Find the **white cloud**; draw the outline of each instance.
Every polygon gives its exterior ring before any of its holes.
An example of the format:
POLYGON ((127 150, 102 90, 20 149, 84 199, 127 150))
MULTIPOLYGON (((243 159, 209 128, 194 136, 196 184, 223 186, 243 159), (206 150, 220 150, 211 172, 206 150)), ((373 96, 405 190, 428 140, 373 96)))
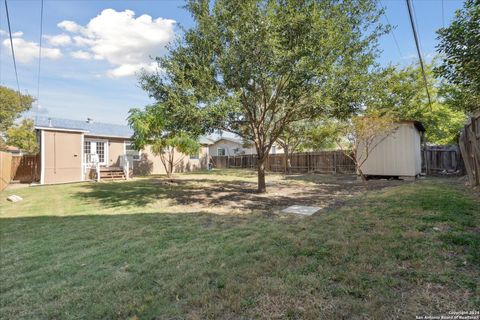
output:
POLYGON ((145 64, 147 63, 144 63, 140 64, 124 64, 114 69, 108 71, 107 74, 109 77, 116 78, 134 75, 138 72, 142 70, 144 70, 148 72, 152 72, 156 70, 156 65, 155 63, 145 64))
POLYGON ((85 60, 88 60, 93 58, 92 54, 86 51, 78 50, 79 51, 74 51, 69 54, 73 57, 73 58, 85 60))
POLYGON ((148 70, 155 70, 150 57, 164 54, 165 46, 174 38, 174 20, 160 18, 154 19, 148 15, 142 15, 136 18, 134 12, 130 10, 119 12, 112 9, 105 9, 85 26, 81 26, 72 21, 62 21, 57 25, 67 31, 77 34, 73 39, 75 45, 83 47, 96 59, 104 59, 116 67, 106 72, 109 77, 121 77, 134 75, 138 71, 144 68, 148 70))
MULTIPOLYGON (((38 57, 39 51, 39 47, 38 43, 25 40, 21 38, 13 38, 13 45, 14 47, 16 60, 21 63, 29 63, 34 59, 38 57)), ((58 59, 62 57, 62 54, 60 50, 56 48, 52 48, 42 47, 42 58, 49 59, 58 59)), ((10 39, 5 39, 2 44, 5 48, 10 49, 10 39)))
POLYGON ((70 36, 66 34, 60 34, 58 35, 44 35, 44 39, 45 37, 49 43, 54 46, 64 46, 70 44, 72 41, 70 36))
POLYGON ((79 25, 72 21, 65 20, 57 24, 57 26, 69 32, 77 32, 81 30, 81 28, 79 25))

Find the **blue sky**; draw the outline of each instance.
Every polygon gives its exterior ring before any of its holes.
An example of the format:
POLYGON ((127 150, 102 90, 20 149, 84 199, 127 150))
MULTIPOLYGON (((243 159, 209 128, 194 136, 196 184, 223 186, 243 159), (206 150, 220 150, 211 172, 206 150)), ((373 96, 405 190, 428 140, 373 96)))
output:
MULTIPOLYGON (((152 68, 148 55, 161 55, 167 42, 180 32, 178 24, 188 27, 192 25, 191 17, 182 7, 184 1, 103 1, 87 0, 83 1, 45 0, 42 45, 44 49, 41 67, 40 92, 41 115, 82 120, 90 117, 98 121, 124 124, 129 108, 142 107, 150 102, 146 94, 138 86, 135 71, 142 67, 152 68)), ((8 4, 16 54, 20 89, 36 97, 37 93, 38 51, 40 17, 40 0, 10 0, 8 4)), ((384 65, 389 63, 405 65, 416 61, 416 51, 404 0, 384 0, 379 3, 386 8, 386 15, 390 23, 396 27, 393 33, 383 37, 380 42, 382 53, 379 62, 384 65), (400 47, 395 44, 394 35, 400 47)), ((428 61, 434 56, 436 41, 435 30, 450 23, 456 9, 462 8, 462 0, 413 0, 423 54, 428 61)), ((0 84, 16 88, 15 76, 7 33, 0 31, 0 84)), ((8 31, 3 2, 0 11, 0 30, 8 31)))

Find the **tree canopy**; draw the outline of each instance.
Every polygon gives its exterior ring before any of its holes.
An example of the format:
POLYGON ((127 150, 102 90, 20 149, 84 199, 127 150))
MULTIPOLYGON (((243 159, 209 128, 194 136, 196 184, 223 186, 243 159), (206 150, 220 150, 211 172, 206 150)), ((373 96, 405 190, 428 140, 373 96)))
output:
POLYGON ((437 30, 439 42, 437 49, 442 60, 440 65, 436 69, 436 73, 447 80, 450 85, 445 87, 443 92, 449 103, 452 107, 469 112, 480 109, 480 0, 466 0, 463 9, 457 11, 455 17, 450 26, 437 30))
POLYGON ((135 109, 131 109, 128 121, 130 125, 134 130, 134 134, 132 137, 134 147, 139 150, 144 149, 149 146, 154 154, 159 156, 162 163, 169 178, 171 178, 176 166, 181 163, 185 155, 198 153, 200 146, 195 137, 176 125, 176 116, 168 112, 167 108, 162 105, 147 106, 145 110, 135 109))
POLYGON ((183 37, 170 47, 169 52, 165 57, 156 59, 161 72, 154 74, 144 74, 141 78, 142 87, 165 108, 177 116, 177 126, 196 132, 221 129, 235 133, 254 144, 258 158, 258 192, 265 192, 265 160, 272 145, 290 123, 328 114, 343 117, 360 108, 363 104, 365 79, 374 63, 377 52, 377 38, 388 29, 378 22, 380 12, 374 0, 317 1, 218 0, 213 2, 206 0, 190 0, 186 6, 194 21, 194 27, 186 31, 183 37))
POLYGON ((0 132, 4 132, 13 125, 15 121, 20 117, 22 113, 31 109, 33 101, 34 101, 33 97, 19 93, 16 91, 4 86, 0 86, 0 132))
POLYGON ((22 113, 31 109, 34 100, 31 96, 22 94, 5 86, 0 86, 0 149, 3 149, 7 144, 16 146, 29 152, 35 152, 36 148, 36 142, 33 127, 33 123, 26 122, 16 125, 15 121, 19 119, 22 113))
POLYGON ((440 79, 435 78, 433 72, 433 64, 426 64, 425 69, 428 81, 428 87, 430 94, 432 103, 429 104, 424 85, 421 69, 419 65, 411 65, 403 68, 391 67, 384 70, 377 75, 376 81, 370 88, 370 100, 367 106, 371 109, 382 110, 389 113, 398 120, 413 120, 420 121, 425 125, 427 142, 442 145, 456 143, 458 134, 465 121, 465 116, 464 112, 453 108, 446 103, 440 91, 442 85, 440 79))
POLYGON ((36 138, 34 127, 34 122, 29 119, 24 119, 17 125, 15 125, 7 129, 5 136, 7 145, 15 146, 26 152, 33 154, 37 153, 39 148, 37 143, 36 138))

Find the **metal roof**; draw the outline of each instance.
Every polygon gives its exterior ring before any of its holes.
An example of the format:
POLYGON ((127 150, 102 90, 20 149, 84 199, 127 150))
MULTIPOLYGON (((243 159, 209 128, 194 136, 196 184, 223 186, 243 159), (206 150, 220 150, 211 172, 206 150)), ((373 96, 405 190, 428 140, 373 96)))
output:
POLYGON ((130 127, 125 125, 111 124, 92 121, 84 121, 67 119, 55 118, 46 118, 38 118, 35 123, 35 128, 52 129, 52 130, 59 129, 63 129, 75 131, 76 130, 85 132, 88 135, 97 136, 114 137, 129 138, 133 135, 133 131, 130 127))

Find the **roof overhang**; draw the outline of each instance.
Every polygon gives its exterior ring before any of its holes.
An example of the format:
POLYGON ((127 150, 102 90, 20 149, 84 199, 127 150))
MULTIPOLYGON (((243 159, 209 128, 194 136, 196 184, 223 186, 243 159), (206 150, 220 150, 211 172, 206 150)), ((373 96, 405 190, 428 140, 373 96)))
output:
POLYGON ((112 138, 124 139, 129 140, 133 138, 130 136, 120 136, 112 135, 98 134, 92 133, 88 131, 87 130, 86 136, 94 137, 111 138, 112 138))
POLYGON ((398 121, 398 123, 409 123, 413 124, 416 129, 420 132, 425 132, 426 130, 422 123, 423 122, 411 120, 404 120, 402 121, 398 121))
POLYGON ((71 132, 77 132, 84 133, 88 132, 88 130, 78 129, 65 128, 47 127, 36 126, 35 128, 36 130, 53 131, 71 132))

